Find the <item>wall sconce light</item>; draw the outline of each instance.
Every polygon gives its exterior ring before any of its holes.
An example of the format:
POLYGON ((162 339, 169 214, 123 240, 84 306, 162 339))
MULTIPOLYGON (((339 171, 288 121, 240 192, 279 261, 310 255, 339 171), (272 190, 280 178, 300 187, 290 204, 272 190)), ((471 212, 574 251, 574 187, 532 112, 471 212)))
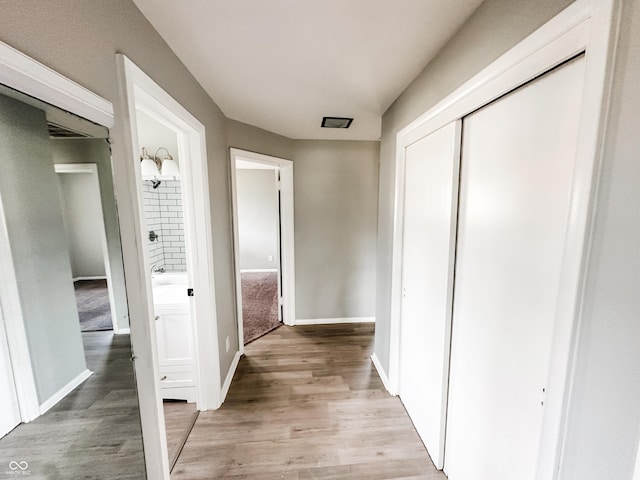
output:
POLYGON ((159 147, 151 158, 149 155, 145 147, 143 147, 141 157, 141 171, 143 180, 152 180, 156 181, 159 179, 178 179, 180 176, 179 168, 176 162, 165 147, 159 147), (161 159, 157 154, 162 150, 166 151, 166 155, 161 159))

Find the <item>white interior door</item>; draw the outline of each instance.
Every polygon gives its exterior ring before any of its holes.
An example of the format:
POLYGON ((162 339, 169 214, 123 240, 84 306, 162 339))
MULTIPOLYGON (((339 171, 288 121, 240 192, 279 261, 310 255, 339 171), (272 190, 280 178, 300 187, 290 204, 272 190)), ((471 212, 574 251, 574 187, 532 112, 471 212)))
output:
POLYGON ((580 57, 465 118, 463 124, 461 175, 456 274, 453 313, 452 344, 445 471, 451 480, 531 480, 535 478, 556 310, 575 159, 585 61, 580 57))
POLYGON ((21 418, 20 413, 11 363, 1 306, 0 307, 0 438, 4 436, 14 428, 21 422, 21 418))
POLYGON ((453 263, 454 254, 459 162, 459 122, 450 124, 407 147, 405 157, 405 197, 402 276, 403 291, 401 325, 400 396, 436 467, 442 470, 443 464, 450 335, 450 324, 453 263))

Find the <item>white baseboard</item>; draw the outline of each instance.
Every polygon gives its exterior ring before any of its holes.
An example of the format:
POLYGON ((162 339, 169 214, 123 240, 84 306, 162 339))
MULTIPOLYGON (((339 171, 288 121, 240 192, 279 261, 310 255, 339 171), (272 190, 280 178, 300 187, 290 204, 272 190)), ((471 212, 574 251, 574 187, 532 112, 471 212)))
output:
POLYGON ((74 277, 72 280, 73 282, 85 280, 105 280, 108 278, 105 276, 89 276, 85 277, 74 277))
POLYGON ((44 414, 53 407, 60 401, 66 397, 70 392, 80 385, 94 373, 86 368, 85 370, 69 382, 62 388, 51 397, 40 405, 40 415, 44 414))
POLYGON ((232 363, 230 367, 221 390, 220 400, 222 404, 225 400, 230 387, 236 370, 242 354, 238 351, 233 358, 232 363))
POLYGON ((305 319, 296 319, 295 325, 314 325, 329 324, 352 323, 375 323, 375 317, 345 317, 341 318, 327 318, 305 319))
POLYGON ((240 272, 243 273, 255 273, 272 272, 276 272, 279 270, 275 269, 241 269, 240 272))
POLYGON ((130 334, 130 327, 126 327, 124 328, 118 328, 116 332, 115 330, 114 333, 118 335, 123 334, 130 334))
POLYGON ((395 395, 391 390, 389 381, 386 373, 382 367, 380 361, 375 352, 371 356, 372 363, 375 367, 378 374, 385 388, 390 394, 395 395))

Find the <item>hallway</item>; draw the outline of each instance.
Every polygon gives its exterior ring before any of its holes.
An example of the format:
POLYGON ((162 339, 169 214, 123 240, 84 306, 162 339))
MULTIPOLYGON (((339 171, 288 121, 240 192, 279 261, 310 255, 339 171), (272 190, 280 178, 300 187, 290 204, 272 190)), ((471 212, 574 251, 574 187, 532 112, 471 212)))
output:
POLYGON ((248 345, 240 363, 227 398, 220 410, 201 413, 172 474, 173 480, 218 478, 223 479, 360 479, 375 480, 392 479, 433 480, 446 478, 442 473, 435 470, 399 399, 387 394, 370 360, 373 344, 374 324, 342 324, 333 325, 282 327, 248 345))

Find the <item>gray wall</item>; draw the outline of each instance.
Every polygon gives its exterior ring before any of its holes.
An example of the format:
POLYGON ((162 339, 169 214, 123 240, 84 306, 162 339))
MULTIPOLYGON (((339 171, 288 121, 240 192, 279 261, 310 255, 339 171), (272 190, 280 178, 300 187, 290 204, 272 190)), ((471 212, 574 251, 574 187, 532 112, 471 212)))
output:
POLYGON ((279 269, 279 212, 275 170, 261 169, 238 169, 236 173, 238 212, 239 248, 240 269, 279 269), (271 256, 272 260, 267 259, 271 256))
MULTIPOLYGON (((135 239, 135 199, 129 195, 130 184, 134 179, 124 175, 131 161, 130 134, 125 118, 127 105, 124 100, 123 87, 119 82, 115 53, 122 53, 126 55, 205 126, 209 174, 218 333, 221 372, 223 381, 235 353, 233 349, 226 353, 224 342, 228 334, 232 345, 237 345, 237 331, 235 319, 229 174, 226 127, 226 118, 181 62, 130 0, 104 0, 88 2, 80 0, 51 0, 44 6, 40 0, 3 0, 0 21, 0 40, 32 57, 112 102, 115 110, 115 125, 111 130, 113 159, 116 176, 116 195, 118 199, 120 227, 124 238, 135 239)), ((140 280, 137 272, 138 258, 134 243, 124 243, 123 247, 125 270, 132 288, 140 289, 140 280)), ((130 309, 131 322, 146 322, 144 306, 139 302, 132 302, 130 309)))
POLYGON ((377 200, 379 142, 297 140, 295 144, 294 155, 295 248, 296 258, 296 316, 300 319, 355 317, 373 317, 375 313, 377 200))
POLYGON ((282 158, 289 160, 293 160, 293 142, 290 138, 279 135, 235 120, 227 119, 227 140, 229 146, 249 151, 282 158))
POLYGON ((99 188, 92 174, 57 174, 58 185, 73 278, 84 277, 102 277, 106 276, 103 247, 103 222, 99 188))
POLYGON ((0 189, 16 275, 38 398, 41 404, 86 369, 78 316, 56 176, 44 112, 7 97, 0 96, 0 157, 4 174, 0 175, 0 189))
MULTIPOLYGON (((622 0, 622 30, 614 70, 612 106, 607 131, 591 249, 588 257, 586 291, 577 339, 577 360, 568 412, 562 480, 631 479, 640 433, 640 312, 640 258, 638 247, 640 240, 640 171, 638 126, 640 122, 640 45, 640 1, 622 0)), ((380 162, 377 315, 375 350, 384 368, 388 371, 390 275, 391 263, 395 133, 572 2, 564 0, 551 1, 521 0, 517 2, 486 0, 453 39, 402 94, 384 115, 380 162)))
POLYGON ((293 140, 232 120, 228 120, 228 143, 233 147, 292 160, 294 165, 294 214, 296 273, 296 315, 298 319, 313 319, 375 316, 377 197, 379 142, 293 140))
POLYGON ((110 152, 108 143, 103 139, 58 139, 51 141, 53 159, 55 164, 76 163, 95 163, 97 167, 104 221, 112 280, 112 287, 115 303, 115 312, 118 328, 129 328, 129 320, 122 251, 117 206, 114 190, 110 152))

